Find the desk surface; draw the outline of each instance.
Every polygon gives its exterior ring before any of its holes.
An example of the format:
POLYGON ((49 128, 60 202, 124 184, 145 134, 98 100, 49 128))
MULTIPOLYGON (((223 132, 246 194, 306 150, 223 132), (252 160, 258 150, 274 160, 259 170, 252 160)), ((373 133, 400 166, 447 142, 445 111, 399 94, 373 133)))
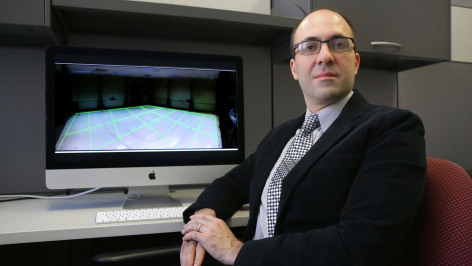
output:
MULTIPOLYGON (((80 239, 149 234, 178 232, 184 227, 181 219, 105 224, 95 224, 96 212, 100 211, 121 210, 125 200, 123 193, 95 193, 71 199, 31 199, 0 203, 0 244, 11 244, 80 239)), ((171 192, 171 196, 181 202, 183 206, 189 206, 200 193, 201 189, 186 189, 171 192)), ((249 211, 244 209, 239 211, 227 222, 230 227, 245 226, 248 219, 249 211)))

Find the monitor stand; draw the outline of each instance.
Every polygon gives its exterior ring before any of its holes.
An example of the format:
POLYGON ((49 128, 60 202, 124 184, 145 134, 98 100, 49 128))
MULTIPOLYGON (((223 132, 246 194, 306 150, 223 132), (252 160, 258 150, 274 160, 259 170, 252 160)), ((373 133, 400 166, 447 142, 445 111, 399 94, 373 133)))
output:
POLYGON ((123 209, 135 209, 158 208, 173 207, 182 206, 181 202, 173 198, 169 194, 169 186, 165 185, 161 186, 155 186, 133 187, 129 187, 128 190, 126 200, 123 206, 123 209))

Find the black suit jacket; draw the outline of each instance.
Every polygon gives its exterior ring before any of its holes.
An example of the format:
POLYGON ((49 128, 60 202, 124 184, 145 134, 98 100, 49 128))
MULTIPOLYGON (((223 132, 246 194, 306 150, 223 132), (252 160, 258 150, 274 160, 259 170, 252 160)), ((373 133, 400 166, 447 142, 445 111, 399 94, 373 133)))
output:
POLYGON ((400 260, 406 234, 412 222, 422 197, 426 172, 424 128, 419 117, 408 111, 387 107, 370 105, 356 90, 338 118, 284 179, 274 237, 261 240, 253 240, 262 192, 269 174, 287 142, 303 123, 304 115, 285 123, 269 132, 252 155, 222 178, 215 180, 184 214, 185 220, 196 210, 203 208, 213 208, 220 219, 227 219, 244 204, 250 203, 250 215, 244 239, 245 243, 236 260, 236 265, 397 265, 400 260))

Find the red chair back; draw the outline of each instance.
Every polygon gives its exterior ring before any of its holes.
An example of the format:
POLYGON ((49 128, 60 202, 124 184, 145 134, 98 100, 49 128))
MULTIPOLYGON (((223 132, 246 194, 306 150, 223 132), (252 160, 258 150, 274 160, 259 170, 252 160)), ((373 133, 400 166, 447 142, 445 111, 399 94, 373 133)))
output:
POLYGON ((427 158, 428 167, 426 184, 423 199, 418 213, 407 240, 407 247, 404 259, 404 265, 472 265, 472 180, 466 171, 458 165, 454 163, 443 159, 431 158, 427 158))

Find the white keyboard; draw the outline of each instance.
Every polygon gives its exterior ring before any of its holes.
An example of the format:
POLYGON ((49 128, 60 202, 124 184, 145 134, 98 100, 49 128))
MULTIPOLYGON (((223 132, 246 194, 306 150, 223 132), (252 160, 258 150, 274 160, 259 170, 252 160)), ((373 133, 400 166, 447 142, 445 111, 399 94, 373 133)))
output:
POLYGON ((187 207, 170 207, 168 208, 162 208, 140 209, 133 209, 114 211, 109 211, 97 212, 96 217, 96 224, 111 223, 129 222, 140 221, 160 220, 167 219, 178 219, 182 218, 183 212, 187 207))

